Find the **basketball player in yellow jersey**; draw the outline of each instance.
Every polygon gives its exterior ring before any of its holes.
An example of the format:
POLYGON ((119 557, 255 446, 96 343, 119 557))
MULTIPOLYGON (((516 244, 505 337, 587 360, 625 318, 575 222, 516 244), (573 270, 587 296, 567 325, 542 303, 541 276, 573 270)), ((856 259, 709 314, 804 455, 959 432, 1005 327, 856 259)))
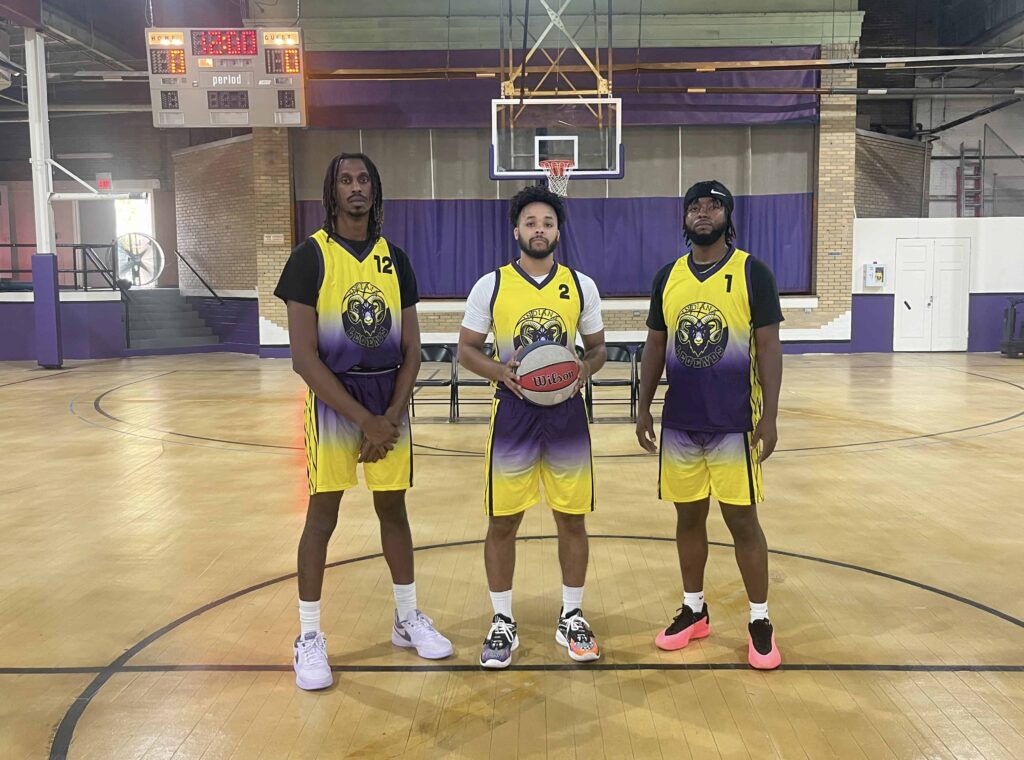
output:
POLYGON ((535 186, 523 190, 510 201, 510 219, 522 256, 479 280, 470 293, 460 334, 459 361, 463 366, 496 383, 485 463, 486 482, 484 499, 489 521, 485 545, 485 563, 494 616, 479 661, 484 668, 507 668, 519 643, 512 602, 516 534, 525 510, 539 501, 541 481, 555 519, 562 576, 562 606, 555 632, 555 642, 567 648, 570 659, 581 662, 598 660, 601 652, 581 609, 588 558, 588 541, 584 517, 595 508, 591 444, 585 408, 579 390, 607 358, 598 290, 592 279, 555 262, 554 253, 564 219, 563 199, 543 187, 535 186), (523 398, 516 377, 518 350, 538 341, 553 341, 574 350, 577 331, 581 334, 585 349, 575 393, 563 403, 546 407, 532 405, 523 398), (493 329, 498 362, 482 353, 486 336, 493 329))
POLYGON ((309 492, 306 520, 298 551, 298 573, 300 632, 293 649, 297 685, 304 689, 327 688, 333 681, 320 621, 320 601, 328 543, 337 522, 342 492, 356 485, 357 462, 362 462, 380 526, 382 548, 392 576, 396 610, 391 637, 396 646, 415 648, 420 656, 434 660, 452 655, 452 646, 417 607, 412 540, 405 505, 405 491, 412 486, 412 457, 409 421, 406 411, 420 364, 420 337, 415 304, 419 301, 415 275, 406 253, 381 237, 383 198, 379 172, 365 154, 340 154, 331 161, 325 176, 323 201, 326 212, 323 227, 293 250, 274 293, 287 302, 292 366, 307 384, 305 435, 309 492))
POLYGON ((720 181, 704 181, 691 186, 684 198, 684 233, 693 250, 662 269, 655 277, 648 320, 649 333, 642 358, 637 433, 639 444, 651 453, 657 450, 650 407, 663 369, 667 369, 668 385, 663 413, 659 476, 659 497, 675 503, 677 514, 677 545, 685 595, 677 618, 655 638, 658 647, 673 651, 710 634, 710 620, 703 592, 704 570, 708 554, 706 523, 711 495, 717 499, 734 541, 736 558, 750 602, 748 661, 753 668, 774 669, 781 661, 767 609, 768 577, 767 544, 757 516, 757 503, 763 499, 760 464, 772 454, 777 442, 776 420, 782 375, 779 323, 783 320, 774 275, 761 261, 734 247, 733 196, 720 181))

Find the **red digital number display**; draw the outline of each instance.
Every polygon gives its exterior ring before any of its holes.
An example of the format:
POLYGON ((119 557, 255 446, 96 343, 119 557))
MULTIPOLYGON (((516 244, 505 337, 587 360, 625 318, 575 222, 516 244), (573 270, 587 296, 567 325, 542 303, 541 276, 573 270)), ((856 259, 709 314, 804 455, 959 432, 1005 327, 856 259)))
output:
POLYGON ((257 44, 257 34, 255 29, 228 29, 226 30, 195 30, 191 31, 192 51, 193 55, 202 56, 254 56, 258 53, 257 44))

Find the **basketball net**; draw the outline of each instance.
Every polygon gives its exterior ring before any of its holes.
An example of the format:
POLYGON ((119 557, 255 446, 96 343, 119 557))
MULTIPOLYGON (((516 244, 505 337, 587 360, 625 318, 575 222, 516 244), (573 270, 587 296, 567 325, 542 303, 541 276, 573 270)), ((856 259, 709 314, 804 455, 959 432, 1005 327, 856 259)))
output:
POLYGON ((568 185, 571 173, 574 168, 574 162, 569 159, 547 159, 539 161, 539 165, 545 172, 547 176, 548 187, 551 191, 559 196, 564 197, 567 195, 568 185))

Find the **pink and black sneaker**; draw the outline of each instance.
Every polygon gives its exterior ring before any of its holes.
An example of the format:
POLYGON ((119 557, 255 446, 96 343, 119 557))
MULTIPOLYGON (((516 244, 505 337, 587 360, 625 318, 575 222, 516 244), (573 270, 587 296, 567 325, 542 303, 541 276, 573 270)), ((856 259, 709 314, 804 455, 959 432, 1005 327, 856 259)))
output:
POLYGON ((748 661, 752 668, 762 670, 769 670, 777 668, 781 663, 781 656, 776 644, 772 625, 768 619, 764 618, 755 621, 748 626, 749 637, 748 652, 748 661))
POLYGON ((704 638, 710 635, 710 622, 707 605, 705 604, 700 614, 695 614, 689 606, 684 605, 680 608, 679 613, 668 627, 658 634, 655 641, 657 647, 663 650, 674 651, 686 647, 692 639, 704 638))

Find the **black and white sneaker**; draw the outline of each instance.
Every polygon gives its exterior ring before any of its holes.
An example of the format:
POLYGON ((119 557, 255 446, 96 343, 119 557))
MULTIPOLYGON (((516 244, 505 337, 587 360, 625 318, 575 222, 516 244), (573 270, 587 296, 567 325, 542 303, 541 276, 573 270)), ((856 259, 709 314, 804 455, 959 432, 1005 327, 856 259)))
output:
POLYGON ((560 615, 556 631, 555 639, 557 643, 567 648, 570 658, 578 662, 587 662, 599 659, 600 655, 600 649, 592 632, 580 609, 574 609, 560 615))
POLYGON ((519 642, 516 622, 501 614, 495 614, 481 653, 480 658, 481 667, 492 669, 500 669, 508 667, 512 660, 512 652, 518 648, 519 642))

